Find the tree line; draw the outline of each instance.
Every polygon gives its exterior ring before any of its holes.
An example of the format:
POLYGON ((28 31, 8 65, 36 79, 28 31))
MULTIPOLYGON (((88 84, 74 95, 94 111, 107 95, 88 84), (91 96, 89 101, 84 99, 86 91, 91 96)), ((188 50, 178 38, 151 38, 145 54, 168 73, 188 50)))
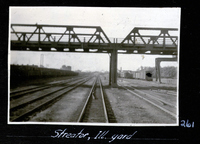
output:
MULTIPOLYGON (((166 78, 177 78, 177 67, 172 66, 169 66, 165 67, 160 67, 160 71, 161 77, 166 78)), ((139 70, 144 69, 152 72, 152 77, 155 78, 156 76, 156 71, 155 67, 142 67, 141 65, 141 67, 136 70, 139 70)))

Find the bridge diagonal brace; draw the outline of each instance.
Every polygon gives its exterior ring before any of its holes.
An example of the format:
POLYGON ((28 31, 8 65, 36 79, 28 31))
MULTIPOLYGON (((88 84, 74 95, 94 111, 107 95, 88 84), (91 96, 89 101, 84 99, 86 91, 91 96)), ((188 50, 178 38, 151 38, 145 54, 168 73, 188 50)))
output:
MULTIPOLYGON (((128 39, 133 43, 133 46, 135 46, 135 41, 132 40, 132 38, 128 39)), ((134 39, 136 38, 134 37, 133 35, 134 39)))
POLYGON ((158 39, 159 36, 151 36, 150 39, 147 44, 151 44, 150 43, 152 40, 154 45, 156 43, 159 44, 158 39))
POLYGON ((46 33, 43 28, 42 26, 41 29, 43 32, 44 33, 46 33))
POLYGON ((105 43, 104 39, 100 36, 100 40, 104 41, 102 42, 105 43))
MULTIPOLYGON (((159 44, 158 39, 163 33, 161 31, 160 34, 157 36, 151 36, 151 40, 153 40, 153 44, 157 42, 157 44, 159 44)), ((147 43, 150 44, 150 41, 147 43)))
POLYGON ((128 40, 130 35, 131 35, 133 32, 135 36, 134 30, 134 28, 124 39, 121 43, 123 43, 127 40, 128 40))
POLYGON ((93 42, 94 44, 98 39, 99 41, 98 40, 99 44, 101 40, 104 44, 105 42, 102 37, 98 34, 97 33, 96 37, 93 42))
POLYGON ((20 38, 12 26, 11 27, 11 28, 19 40, 21 37, 20 35, 20 38))
POLYGON ((24 37, 24 33, 20 33, 22 34, 18 37, 18 40, 20 40, 23 35, 24 37))
POLYGON ((146 43, 142 36, 141 36, 139 32, 135 32, 137 33, 139 38, 141 38, 141 39, 146 46, 146 43))
POLYGON ((101 36, 98 40, 99 40, 99 45, 102 40, 102 43, 106 43, 105 42, 101 36))
POLYGON ((81 41, 76 34, 71 34, 71 38, 69 40, 70 43, 73 38, 74 40, 77 39, 79 43, 83 43, 81 41))
POLYGON ((101 29, 100 27, 101 31, 105 37, 108 42, 108 43, 112 43, 111 42, 105 33, 102 28, 101 29))
POLYGON ((24 37, 28 39, 28 37, 25 33, 24 36, 24 37))
POLYGON ((160 43, 156 40, 155 41, 154 39, 153 44, 157 43, 158 44, 160 43))
POLYGON ((41 29, 43 31, 42 35, 43 33, 46 34, 45 38, 42 40, 45 41, 46 39, 47 37, 48 39, 48 41, 51 42, 50 40, 50 36, 51 37, 53 41, 54 39, 51 34, 47 34, 43 28, 42 26, 41 29))
POLYGON ((127 38, 130 36, 133 30, 124 38, 124 40, 120 43, 123 43, 130 38, 127 38))
POLYGON ((156 38, 156 42, 158 39, 162 34, 162 32, 160 32, 160 33, 156 38))
POLYGON ((79 49, 80 47, 84 48, 84 52, 90 52, 89 50, 90 48, 95 49, 95 48, 99 50, 95 51, 90 51, 92 52, 103 53, 107 52, 112 53, 114 43, 116 46, 117 52, 122 53, 148 54, 153 55, 157 54, 162 55, 177 55, 177 47, 178 43, 177 42, 178 38, 177 33, 171 33, 171 31, 179 31, 175 28, 153 28, 139 27, 133 28, 131 32, 120 43, 116 41, 117 42, 111 43, 110 41, 100 26, 88 26, 66 25, 48 25, 26 24, 11 24, 11 35, 12 33, 11 42, 11 50, 21 50, 21 47, 29 47, 30 49, 37 50, 38 47, 42 47, 42 50, 49 51, 52 46, 61 50, 65 48, 74 49, 79 49), (82 39, 82 36, 85 36, 84 39, 82 39), (80 31, 76 29, 80 29, 81 33, 80 31))
POLYGON ((24 44, 26 40, 26 37, 28 40, 28 36, 25 34, 27 33, 21 33, 21 34, 18 38, 19 41, 23 41, 24 44), (23 37, 23 40, 20 39, 23 37))
MULTIPOLYGON (((39 28, 40 27, 36 27, 35 31, 31 34, 27 41, 28 43, 29 41, 39 28)), ((39 35, 40 35, 40 34, 39 33, 39 35)))
POLYGON ((96 37, 93 41, 93 43, 97 42, 95 41, 98 40, 97 36, 98 38, 97 34, 96 37))
POLYGON ((70 42, 72 38, 77 39, 80 44, 82 43, 78 36, 75 32, 76 31, 72 30, 73 33, 71 39, 70 37, 70 42))
POLYGON ((48 38, 47 34, 43 40, 43 41, 47 40, 45 39, 48 38))
POLYGON ((105 32, 100 28, 102 27, 97 27, 95 32, 94 33, 88 41, 88 43, 91 42, 91 41, 94 37, 95 36, 97 37, 93 40, 93 44, 96 40, 102 40, 103 43, 106 43, 104 39, 102 38, 101 33, 103 34, 104 37, 105 35, 105 39, 109 42, 107 43, 111 43, 109 39, 106 35, 105 32), (96 33, 100 32, 99 33, 99 34, 96 33))
POLYGON ((48 41, 51 42, 50 37, 52 37, 51 34, 46 34, 45 38, 42 40, 45 41, 48 37, 48 41))
POLYGON ((95 32, 88 41, 88 43, 93 39, 91 38, 95 38, 93 37, 97 35, 95 34, 99 31, 96 30, 95 32))
POLYGON ((59 43, 62 38, 66 33, 68 30, 66 29, 65 31, 58 40, 57 43, 59 43))
POLYGON ((177 46, 177 45, 168 32, 165 34, 167 34, 175 46, 177 46))

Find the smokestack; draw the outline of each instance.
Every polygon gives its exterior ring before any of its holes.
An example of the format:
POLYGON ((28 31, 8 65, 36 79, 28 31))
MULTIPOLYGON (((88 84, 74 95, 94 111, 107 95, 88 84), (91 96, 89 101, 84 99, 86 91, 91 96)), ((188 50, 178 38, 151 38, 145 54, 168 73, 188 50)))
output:
POLYGON ((40 59, 40 67, 44 67, 44 54, 41 54, 40 59))

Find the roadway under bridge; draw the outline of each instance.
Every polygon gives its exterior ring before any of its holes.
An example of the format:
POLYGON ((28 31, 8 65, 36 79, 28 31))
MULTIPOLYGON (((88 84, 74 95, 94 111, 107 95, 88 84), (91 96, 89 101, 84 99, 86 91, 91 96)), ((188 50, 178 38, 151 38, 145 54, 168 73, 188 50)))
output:
POLYGON ((28 24, 11 24, 10 43, 10 49, 13 51, 38 51, 67 52, 90 53, 110 53, 110 59, 109 84, 113 86, 113 87, 117 86, 117 57, 119 53, 126 54, 136 54, 159 55, 169 55, 178 56, 178 28, 156 28, 136 27, 123 39, 116 38, 111 41, 100 26, 88 26, 66 25, 50 25, 28 24))

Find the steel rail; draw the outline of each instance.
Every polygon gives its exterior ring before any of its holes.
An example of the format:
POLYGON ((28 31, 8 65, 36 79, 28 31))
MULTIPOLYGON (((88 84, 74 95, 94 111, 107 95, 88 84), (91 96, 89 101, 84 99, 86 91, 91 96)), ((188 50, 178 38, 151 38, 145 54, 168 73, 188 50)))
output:
MULTIPOLYGON (((15 91, 10 93, 10 99, 17 98, 24 95, 35 92, 45 89, 49 88, 56 85, 59 85, 65 82, 71 82, 72 80, 73 79, 69 79, 62 81, 58 83, 52 84, 48 84, 45 86, 41 86, 43 87, 38 86, 33 88, 24 89, 24 90, 15 91)), ((79 79, 80 79, 80 77, 78 77, 74 80, 79 79)))
MULTIPOLYGON (((66 86, 58 89, 52 92, 47 93, 35 98, 31 99, 27 101, 23 101, 23 102, 17 105, 11 106, 10 105, 10 110, 14 110, 24 106, 26 105, 34 102, 48 96, 62 90, 74 85, 74 83, 71 84, 66 86)), ((78 83, 81 82, 81 81, 78 81, 78 83)), ((81 80, 83 81, 85 80, 81 80)))
POLYGON ((53 97, 50 99, 46 101, 35 107, 34 107, 26 112, 25 112, 20 115, 16 117, 9 121, 12 121, 10 122, 14 121, 18 121, 22 120, 26 117, 30 115, 32 114, 30 113, 33 113, 46 105, 50 104, 51 103, 65 94, 69 92, 79 86, 88 81, 90 78, 89 78, 85 80, 80 82, 81 83, 78 83, 73 87, 69 89, 66 91, 65 91, 58 95, 53 97))
POLYGON ((81 122, 82 119, 85 112, 87 106, 90 98, 91 98, 93 92, 97 79, 97 77, 93 83, 92 87, 87 98, 85 103, 80 114, 78 119, 77 122, 81 122))
POLYGON ((41 87, 37 87, 24 90, 18 91, 19 92, 10 93, 10 99, 17 98, 18 98, 23 95, 24 95, 38 91, 49 88, 50 87, 52 86, 43 86, 41 87))
POLYGON ((106 121, 106 123, 109 123, 108 115, 105 102, 103 91, 102 85, 100 77, 99 76, 99 81, 100 89, 102 100, 104 112, 105 117, 106 121))
POLYGON ((142 91, 135 88, 134 89, 134 90, 140 93, 144 93, 142 94, 147 95, 153 99, 161 102, 164 104, 167 104, 168 105, 176 108, 176 106, 172 105, 172 104, 165 101, 161 99, 154 96, 152 96, 152 95, 142 91))
POLYGON ((140 98, 143 99, 156 107, 169 114, 175 118, 177 118, 177 115, 173 113, 158 105, 151 101, 146 98, 143 97, 136 93, 121 85, 118 85, 122 87, 131 93, 140 98))
POLYGON ((32 90, 40 87, 38 86, 34 86, 34 87, 22 89, 20 90, 15 90, 10 92, 10 95, 12 95, 26 91, 32 90))

